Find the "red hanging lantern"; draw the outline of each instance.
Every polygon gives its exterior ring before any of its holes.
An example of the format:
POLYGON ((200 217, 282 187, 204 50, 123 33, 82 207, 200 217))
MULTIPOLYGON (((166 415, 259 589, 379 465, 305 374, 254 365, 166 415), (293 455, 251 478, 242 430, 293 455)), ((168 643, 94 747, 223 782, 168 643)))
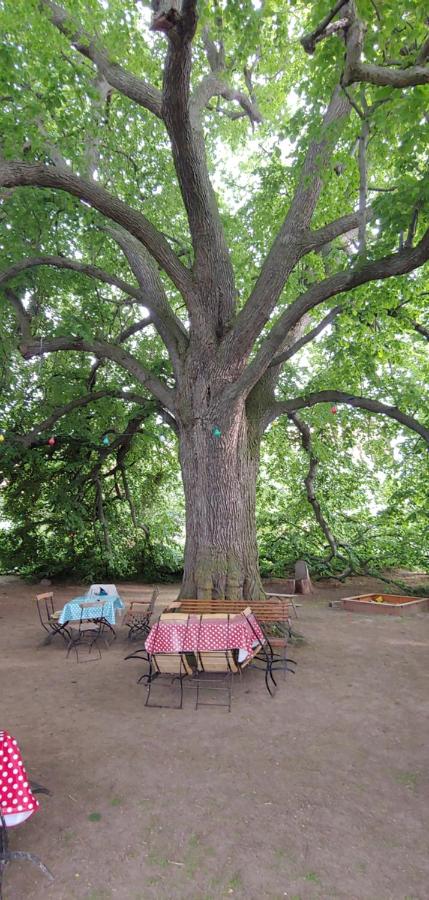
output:
POLYGON ((51 436, 48 440, 48 445, 53 446, 55 445, 56 441, 55 437, 51 436))
POLYGON ((333 405, 330 410, 332 414, 336 414, 337 412, 337 407, 334 405, 333 405))

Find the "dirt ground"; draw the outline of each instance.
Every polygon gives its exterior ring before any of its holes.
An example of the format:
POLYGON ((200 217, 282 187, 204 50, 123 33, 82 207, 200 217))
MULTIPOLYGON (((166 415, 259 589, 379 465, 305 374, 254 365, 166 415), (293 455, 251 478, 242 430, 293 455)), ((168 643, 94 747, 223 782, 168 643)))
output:
MULTIPOLYGON (((234 686, 232 711, 193 707, 193 689, 186 690, 184 710, 144 709, 145 687, 136 684, 141 665, 123 660, 128 649, 124 628, 99 661, 77 664, 73 655, 66 661, 63 643, 43 644, 31 588, 18 582, 0 584, 0 726, 16 736, 30 777, 50 787, 53 797, 40 796, 41 811, 10 832, 11 847, 37 853, 56 875, 53 885, 27 863, 9 865, 4 878, 5 900, 110 900, 213 900, 230 896, 252 900, 343 898, 355 900, 426 900, 429 896, 428 684, 429 613, 408 617, 372 617, 330 609, 327 600, 380 588, 380 582, 356 580, 346 586, 318 585, 312 598, 301 597, 296 627, 306 640, 290 653, 298 662, 296 675, 281 676, 275 699, 269 699, 261 671, 249 670, 234 686)), ((82 586, 54 587, 58 606, 82 592, 82 586)), ((175 586, 161 587, 163 605, 176 596, 175 586)))

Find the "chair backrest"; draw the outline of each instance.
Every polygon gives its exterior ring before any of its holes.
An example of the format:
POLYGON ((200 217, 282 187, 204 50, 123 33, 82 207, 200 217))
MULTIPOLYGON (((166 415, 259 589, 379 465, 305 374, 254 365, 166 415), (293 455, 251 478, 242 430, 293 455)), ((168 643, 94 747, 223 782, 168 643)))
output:
POLYGON ((198 669, 203 672, 210 672, 214 673, 219 672, 233 672, 235 673, 239 671, 238 667, 234 659, 233 651, 228 649, 227 650, 205 651, 198 652, 197 657, 198 669))
POLYGON ((260 622, 257 622, 258 628, 262 633, 263 637, 263 641, 255 629, 255 618, 253 609, 247 606, 242 612, 242 614, 246 619, 251 630, 254 636, 253 649, 252 654, 241 663, 240 668, 243 668, 250 663, 253 657, 254 656, 262 651, 267 659, 269 655, 273 656, 273 650, 269 639, 260 622))
POLYGON ((44 592, 46 593, 36 594, 35 598, 40 621, 43 627, 46 627, 46 623, 50 618, 54 612, 54 596, 53 592, 44 592))
POLYGON ((90 602, 86 601, 84 602, 80 602, 79 605, 81 612, 79 624, 79 629, 81 629, 83 625, 91 627, 91 630, 96 630, 101 631, 103 624, 103 619, 106 606, 101 603, 97 605, 97 617, 87 619, 84 612, 88 609, 94 609, 94 601, 90 602))
POLYGON ((161 674, 184 675, 182 674, 192 675, 193 671, 187 660, 185 655, 182 653, 156 653, 151 655, 151 663, 156 672, 161 674))
POLYGON ((51 592, 47 592, 39 594, 36 594, 36 600, 43 601, 47 600, 48 601, 52 601, 53 603, 53 599, 54 595, 52 591, 51 592))
POLYGON ((152 593, 147 609, 147 619, 149 620, 151 617, 154 611, 156 601, 160 593, 159 588, 155 587, 152 592, 152 593))
POLYGON ((200 618, 201 622, 212 620, 220 620, 228 622, 230 617, 229 613, 224 612, 220 613, 214 613, 208 612, 210 613, 205 613, 201 614, 200 618))
POLYGON ((197 661, 198 669, 203 672, 222 673, 237 672, 238 668, 236 664, 232 650, 228 649, 230 616, 229 612, 214 613, 210 612, 199 616, 201 626, 214 620, 218 622, 221 620, 227 624, 227 635, 225 643, 226 645, 225 649, 211 650, 199 650, 199 635, 197 643, 197 661))
POLYGON ((168 612, 166 613, 162 613, 159 618, 159 621, 166 622, 187 622, 189 618, 189 613, 172 613, 168 612))
POLYGON ((92 584, 88 590, 85 595, 88 599, 97 598, 97 599, 101 596, 107 595, 110 596, 118 596, 117 586, 113 584, 92 584))
POLYGON ((261 646, 261 639, 256 630, 255 629, 255 624, 256 624, 266 639, 265 634, 261 625, 258 621, 255 621, 256 618, 253 609, 250 607, 246 607, 242 612, 242 616, 244 616, 255 638, 255 642, 258 642, 261 646))

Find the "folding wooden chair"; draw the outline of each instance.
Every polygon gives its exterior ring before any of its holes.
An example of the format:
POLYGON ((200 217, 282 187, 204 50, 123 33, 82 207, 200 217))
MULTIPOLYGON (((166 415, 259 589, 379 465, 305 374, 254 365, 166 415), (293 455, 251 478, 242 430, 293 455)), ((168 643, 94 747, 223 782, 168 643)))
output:
POLYGON ((128 629, 128 640, 133 641, 140 638, 144 639, 148 636, 150 629, 150 620, 154 611, 156 601, 159 595, 159 588, 155 587, 149 600, 150 601, 138 600, 131 601, 125 624, 128 629))
POLYGON ((173 708, 182 709, 183 705, 183 679, 188 676, 192 676, 194 671, 188 661, 185 653, 157 653, 149 655, 149 671, 147 675, 142 678, 146 680, 147 690, 147 694, 145 705, 158 708, 173 708), (155 681, 161 677, 168 677, 173 685, 178 680, 180 689, 180 698, 178 707, 170 704, 149 703, 152 688, 155 681))
POLYGON ((62 625, 58 622, 61 614, 61 610, 55 610, 54 605, 54 595, 52 591, 40 594, 36 594, 36 603, 40 622, 42 627, 47 633, 48 637, 46 640, 47 643, 51 641, 54 636, 59 635, 67 643, 71 638, 71 632, 67 624, 62 625))
POLYGON ((108 648, 109 644, 104 631, 105 627, 104 606, 100 603, 100 616, 92 620, 86 618, 86 610, 94 608, 94 601, 80 603, 81 614, 77 633, 73 634, 70 639, 67 649, 67 659, 72 649, 75 649, 77 662, 79 662, 79 646, 88 646, 88 657, 91 653, 94 646, 98 651, 98 659, 101 659, 101 652, 97 644, 98 639, 103 639, 106 647, 108 648))
POLYGON ((242 668, 253 662, 256 666, 259 662, 263 663, 265 670, 265 681, 268 692, 272 695, 268 678, 277 687, 273 673, 277 668, 281 668, 284 672, 286 678, 286 672, 289 671, 295 674, 295 670, 289 667, 288 663, 292 663, 296 666, 296 662, 286 655, 287 649, 287 638, 282 643, 283 654, 276 653, 273 648, 273 638, 267 634, 258 620, 258 625, 264 636, 264 642, 262 643, 254 628, 251 616, 253 613, 252 608, 248 607, 243 610, 243 614, 246 618, 250 627, 255 635, 255 643, 256 645, 251 658, 244 661, 242 668))
POLYGON ((232 676, 240 671, 235 657, 234 650, 228 648, 229 641, 228 637, 229 633, 230 619, 229 613, 208 613, 200 615, 199 620, 200 627, 209 621, 225 621, 227 625, 227 631, 226 648, 218 650, 202 650, 198 647, 200 642, 198 637, 196 653, 197 669, 195 678, 196 688, 196 695, 195 710, 202 706, 218 706, 227 707, 229 712, 231 711, 232 697, 232 676), (219 702, 215 700, 200 700, 201 687, 212 693, 226 693, 226 702, 219 702))

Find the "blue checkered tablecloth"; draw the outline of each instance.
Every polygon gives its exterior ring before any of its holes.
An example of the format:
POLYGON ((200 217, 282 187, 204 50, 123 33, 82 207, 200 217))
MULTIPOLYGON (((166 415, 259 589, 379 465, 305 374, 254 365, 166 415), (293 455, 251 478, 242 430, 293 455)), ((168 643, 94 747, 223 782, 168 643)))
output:
MULTIPOLYGON (((94 601, 91 606, 84 609, 82 618, 85 620, 91 620, 99 618, 103 616, 109 624, 114 625, 116 610, 126 608, 123 602, 118 595, 116 597, 105 595, 94 601)), ((66 604, 62 610, 58 621, 62 625, 69 621, 80 621, 82 612, 81 608, 79 604, 89 602, 87 597, 83 596, 74 598, 66 604)))

